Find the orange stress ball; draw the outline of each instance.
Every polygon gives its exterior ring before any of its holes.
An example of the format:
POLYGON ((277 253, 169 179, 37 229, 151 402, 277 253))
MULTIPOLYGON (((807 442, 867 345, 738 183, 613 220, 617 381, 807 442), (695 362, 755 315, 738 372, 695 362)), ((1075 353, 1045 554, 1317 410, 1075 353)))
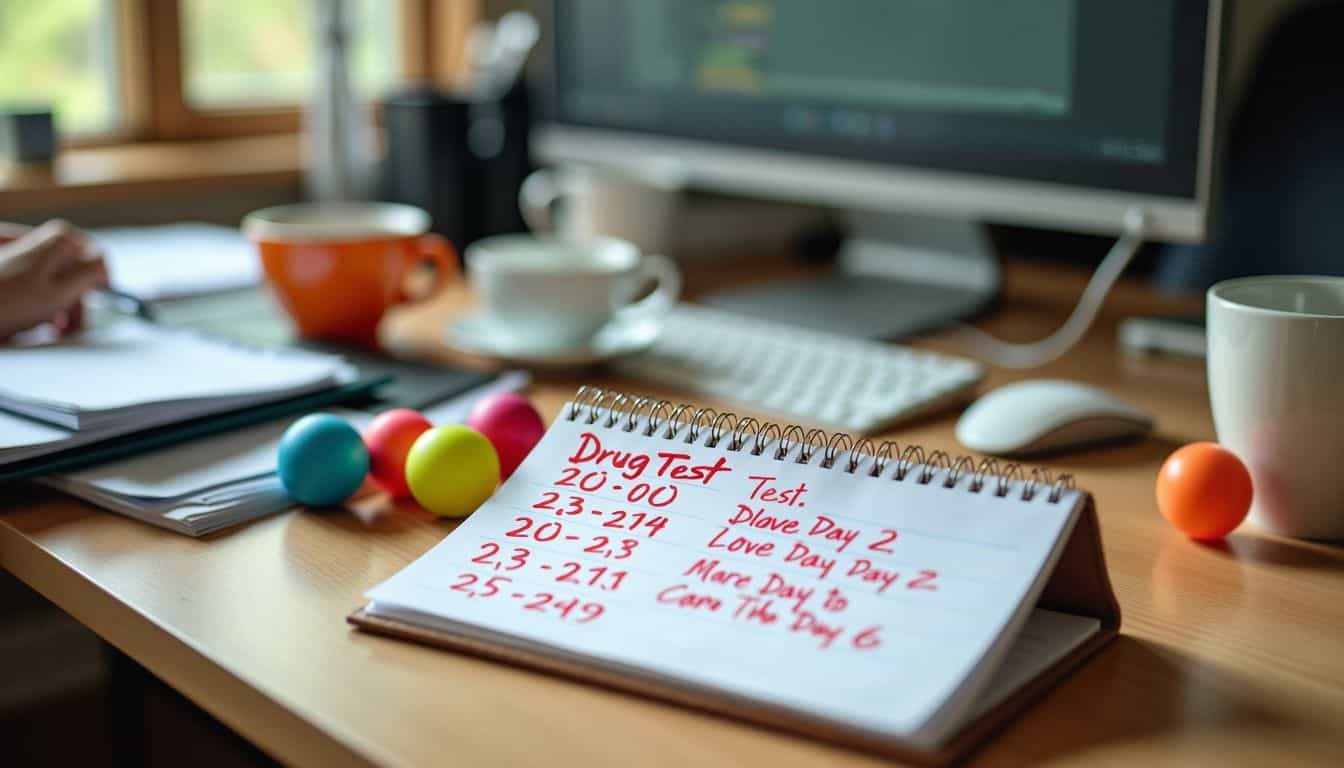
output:
POLYGON ((1158 509, 1171 524, 1191 538, 1198 540, 1219 539, 1234 530, 1246 517, 1251 503, 1253 490, 1250 474, 1242 462, 1231 452, 1210 441, 1188 444, 1171 454, 1160 469, 1156 486, 1158 509))

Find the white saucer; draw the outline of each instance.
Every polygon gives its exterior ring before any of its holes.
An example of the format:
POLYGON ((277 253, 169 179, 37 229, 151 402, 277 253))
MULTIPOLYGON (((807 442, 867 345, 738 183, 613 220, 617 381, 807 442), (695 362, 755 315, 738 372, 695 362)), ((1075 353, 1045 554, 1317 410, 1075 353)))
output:
POLYGON ((635 321, 612 321, 582 345, 567 347, 530 344, 511 335, 503 333, 480 314, 473 313, 453 320, 446 328, 445 340, 448 345, 458 350, 504 362, 535 366, 560 367, 574 367, 596 364, 646 349, 655 341, 661 329, 661 323, 649 320, 635 321))

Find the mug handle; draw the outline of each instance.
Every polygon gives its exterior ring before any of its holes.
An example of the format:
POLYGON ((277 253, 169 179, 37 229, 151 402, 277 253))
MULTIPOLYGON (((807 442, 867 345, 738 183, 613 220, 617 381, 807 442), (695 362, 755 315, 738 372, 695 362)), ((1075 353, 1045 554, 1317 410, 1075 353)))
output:
POLYGON ((537 234, 551 233, 554 229, 555 225, 552 207, 561 196, 561 191, 554 171, 550 169, 539 169, 528 175, 519 188, 518 197, 519 210, 529 230, 537 234))
POLYGON ((645 280, 652 279, 658 285, 651 294, 640 300, 632 303, 618 302, 619 306, 614 309, 619 322, 632 322, 656 319, 666 314, 673 308, 680 296, 682 285, 682 280, 679 270, 671 259, 661 255, 646 255, 635 275, 636 279, 645 280))
POLYGON ((409 252, 408 259, 412 267, 428 262, 433 263, 435 275, 433 285, 421 295, 413 295, 408 292, 403 284, 399 291, 398 303, 415 302, 427 300, 439 292, 459 272, 459 263, 455 250, 446 238, 434 233, 426 233, 415 239, 414 250, 409 252))

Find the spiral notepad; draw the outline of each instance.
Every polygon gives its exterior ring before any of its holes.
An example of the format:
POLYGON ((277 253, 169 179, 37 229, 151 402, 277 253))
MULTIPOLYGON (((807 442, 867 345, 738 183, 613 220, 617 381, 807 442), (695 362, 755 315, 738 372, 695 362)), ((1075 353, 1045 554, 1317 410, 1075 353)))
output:
POLYGON ((350 618, 361 628, 490 656, 929 763, 947 762, 967 749, 1118 631, 1119 613, 1106 576, 1091 497, 1067 477, 888 442, 861 440, 585 387, 568 405, 524 463, 487 503, 430 551, 366 595, 371 603, 350 618))

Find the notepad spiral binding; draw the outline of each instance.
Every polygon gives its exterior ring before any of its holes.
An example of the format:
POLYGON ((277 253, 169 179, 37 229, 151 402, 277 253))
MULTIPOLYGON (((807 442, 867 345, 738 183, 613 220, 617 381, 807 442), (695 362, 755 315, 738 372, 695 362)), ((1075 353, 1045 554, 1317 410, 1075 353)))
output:
POLYGON ((1021 485, 1020 498, 1029 502, 1044 488, 1048 502, 1057 503, 1065 492, 1075 488, 1073 476, 1065 473, 1056 478, 1047 468, 1024 468, 1018 463, 1002 464, 990 457, 979 460, 967 455, 952 456, 941 450, 926 451, 919 445, 906 445, 903 449, 894 439, 875 444, 871 440, 790 424, 782 425, 700 407, 582 385, 563 417, 570 421, 582 421, 631 432, 639 428, 645 436, 653 437, 661 431, 661 438, 695 444, 705 435, 704 447, 716 447, 726 439, 725 451, 740 451, 749 447, 751 455, 765 455, 772 442, 776 444, 769 455, 778 461, 787 461, 797 448, 794 463, 809 464, 820 451, 822 468, 835 468, 842 456, 840 470, 853 475, 871 459, 871 465, 863 472, 872 477, 882 477, 890 464, 895 464, 890 480, 927 485, 938 479, 942 486, 952 490, 967 473, 972 477, 966 489, 973 494, 983 492, 987 479, 993 481, 995 497, 1008 497, 1015 481, 1021 485))

